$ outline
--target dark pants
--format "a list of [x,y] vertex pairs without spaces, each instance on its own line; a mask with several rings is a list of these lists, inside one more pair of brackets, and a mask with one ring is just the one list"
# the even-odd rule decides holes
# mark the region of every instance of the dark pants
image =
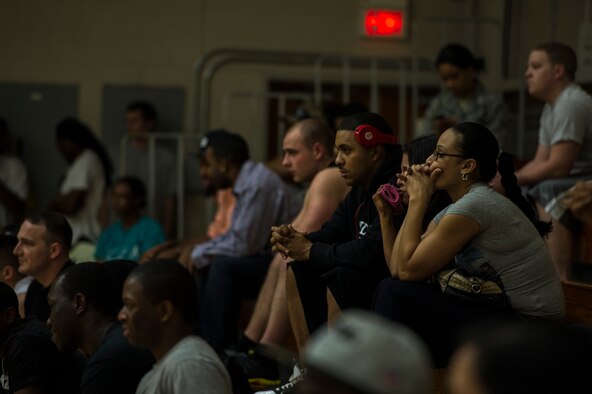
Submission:
[[325,272],[319,269],[309,262],[293,262],[289,264],[295,277],[301,302],[304,312],[308,329],[311,334],[323,324],[327,322],[328,315],[327,298],[327,290],[329,289],[341,310],[353,308],[370,309],[374,292],[377,285],[384,277],[376,274],[349,267],[337,267]]
[[459,343],[459,333],[472,324],[483,321],[497,319],[519,319],[513,310],[505,309],[499,309],[489,306],[461,301],[445,295],[441,291],[437,286],[423,282],[407,282],[389,278],[382,281],[377,288],[374,298],[373,310],[391,320],[407,326],[417,333],[425,342],[432,355],[435,368],[445,368],[453,351]]
[[237,323],[241,300],[256,298],[266,274],[272,257],[271,255],[256,255],[258,256],[235,257],[220,257],[212,261],[203,285],[203,297],[200,303],[200,334],[215,348],[220,349],[226,348],[235,339],[237,332]]

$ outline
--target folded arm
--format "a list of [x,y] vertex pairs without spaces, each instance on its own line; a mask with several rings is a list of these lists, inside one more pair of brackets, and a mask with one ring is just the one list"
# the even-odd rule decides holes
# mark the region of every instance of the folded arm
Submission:
[[559,178],[568,176],[580,152],[581,146],[573,141],[561,141],[551,146],[539,145],[534,158],[520,169],[516,173],[519,185],[530,185],[535,184],[546,179]]

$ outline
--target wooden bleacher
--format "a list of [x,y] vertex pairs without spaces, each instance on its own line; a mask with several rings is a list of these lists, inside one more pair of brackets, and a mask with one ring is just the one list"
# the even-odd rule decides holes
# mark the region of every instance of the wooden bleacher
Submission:
[[580,235],[576,239],[575,260],[572,266],[572,280],[579,282],[588,282],[592,283],[592,224],[588,223],[582,223],[582,227]]
[[572,281],[562,281],[566,307],[566,315],[565,319],[566,323],[576,323],[592,325],[592,284]]

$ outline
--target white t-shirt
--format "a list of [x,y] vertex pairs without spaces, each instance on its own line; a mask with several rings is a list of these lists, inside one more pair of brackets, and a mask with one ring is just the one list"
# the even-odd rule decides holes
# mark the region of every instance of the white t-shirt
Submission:
[[82,207],[75,215],[65,215],[72,228],[73,233],[72,244],[76,243],[82,236],[91,241],[96,241],[101,231],[100,224],[98,219],[99,211],[105,188],[105,178],[102,164],[98,156],[92,150],[86,149],[78,156],[68,169],[64,180],[60,188],[60,194],[65,195],[72,191],[86,191],[86,197]]
[[14,290],[17,295],[24,294],[28,291],[29,286],[34,278],[31,276],[25,276],[25,277],[18,281],[15,285]]
[[232,394],[232,389],[228,372],[215,352],[204,340],[196,336],[187,336],[180,341],[143,377],[138,386],[135,394],[184,394],[188,393],[201,394]]
[[[2,155],[0,158],[0,181],[11,191],[23,200],[26,200],[28,192],[27,169],[21,160],[15,156],[11,155]],[[4,205],[0,204],[0,228],[2,228],[8,224],[13,224],[14,218],[12,214],[8,211]]]

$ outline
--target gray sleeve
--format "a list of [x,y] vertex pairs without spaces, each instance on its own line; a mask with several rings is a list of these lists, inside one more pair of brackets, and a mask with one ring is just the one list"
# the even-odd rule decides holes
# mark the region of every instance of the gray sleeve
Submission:
[[438,213],[432,220],[433,221],[436,223],[440,223],[439,222],[442,218],[445,215],[452,204],[447,206],[444,209]]
[[434,133],[434,128],[433,124],[436,117],[442,115],[441,94],[441,92],[430,101],[429,105],[424,114],[422,123],[419,131],[418,136],[430,135]]
[[220,366],[205,359],[200,360],[187,360],[175,365],[171,384],[173,385],[171,393],[190,393],[213,394],[232,394],[230,380],[226,371]]
[[586,108],[576,100],[561,100],[557,102],[555,110],[553,111],[555,115],[553,118],[552,129],[552,134],[553,136],[550,142],[551,145],[564,141],[571,141],[576,143],[582,145],[586,132]]
[[448,206],[448,208],[444,214],[447,215],[453,214],[466,216],[476,221],[483,228],[488,222],[487,218],[488,216],[488,206],[482,203],[484,198],[482,194],[473,192],[466,195],[455,203]]

